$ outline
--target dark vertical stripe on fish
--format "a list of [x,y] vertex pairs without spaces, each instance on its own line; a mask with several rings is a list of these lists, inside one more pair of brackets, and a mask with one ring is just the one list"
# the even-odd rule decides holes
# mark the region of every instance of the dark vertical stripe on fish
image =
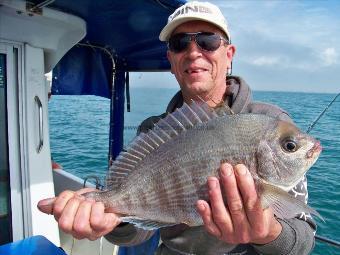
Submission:
[[168,210],[168,206],[167,205],[172,201],[169,201],[169,196],[167,188],[165,184],[164,186],[165,180],[164,178],[167,176],[162,175],[158,175],[157,178],[154,178],[153,182],[157,182],[158,181],[160,183],[154,183],[157,185],[154,187],[158,187],[158,194],[159,194],[158,198],[159,202],[159,206],[162,211],[166,211]]

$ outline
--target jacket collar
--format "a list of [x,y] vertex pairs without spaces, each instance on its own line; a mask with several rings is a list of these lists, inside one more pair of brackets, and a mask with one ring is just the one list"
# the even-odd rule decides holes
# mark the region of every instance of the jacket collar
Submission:
[[[246,82],[242,78],[238,76],[228,76],[226,80],[226,94],[231,97],[231,109],[236,113],[242,113],[247,111],[247,105],[251,102],[252,98],[252,94],[250,89]],[[183,99],[182,92],[178,91],[175,95],[170,101],[167,107],[166,112],[172,112],[176,110],[176,108],[180,108],[183,104]]]

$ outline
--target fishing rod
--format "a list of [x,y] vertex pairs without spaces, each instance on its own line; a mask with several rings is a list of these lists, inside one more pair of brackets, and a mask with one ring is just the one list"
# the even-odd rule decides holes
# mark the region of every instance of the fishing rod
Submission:
[[[335,102],[337,98],[340,94],[339,92],[333,99],[325,108],[319,115],[312,123],[308,128],[306,132],[307,133],[309,133],[322,116],[323,116],[330,106]],[[337,246],[335,247],[340,248],[340,242],[324,237],[323,236],[315,235],[315,239],[322,242],[332,245]]]
[[338,248],[340,248],[340,242],[338,241],[333,240],[322,236],[315,235],[315,239],[322,242],[335,246]]
[[[308,128],[306,132],[307,133],[309,133],[315,125],[328,109],[336,100],[340,93],[338,93],[334,98],[325,108],[319,115],[312,123]],[[336,248],[340,248],[340,242],[332,239],[317,235],[315,235],[315,239],[318,241],[319,241],[338,247]]]
[[327,110],[335,101],[340,94],[339,92],[334,98],[325,108],[322,112],[312,123],[307,130],[306,133],[309,133],[312,129],[314,126],[324,114]]

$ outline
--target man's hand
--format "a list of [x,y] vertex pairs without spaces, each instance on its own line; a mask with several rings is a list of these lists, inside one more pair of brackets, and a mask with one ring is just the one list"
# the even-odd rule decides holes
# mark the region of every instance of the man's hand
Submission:
[[75,192],[73,191],[63,191],[58,197],[50,199],[46,199],[39,201],[38,206],[39,210],[48,214],[53,214],[58,224],[60,229],[78,239],[88,238],[90,240],[95,240],[112,231],[120,222],[119,218],[113,213],[105,213],[104,203],[92,201],[84,198],[81,194],[92,191],[94,191],[94,189],[85,188]]
[[[248,243],[261,244],[266,244],[276,239],[281,232],[282,228],[281,224],[276,220],[271,209],[262,209],[261,204],[256,191],[253,179],[249,171],[244,165],[240,164],[233,167],[229,164],[225,163],[220,166],[220,181],[215,177],[208,177],[208,186],[210,201],[210,206],[206,201],[200,200],[197,203],[198,210],[203,220],[206,230],[211,234],[223,241],[232,244]],[[226,205],[223,200],[222,193],[226,199]]]

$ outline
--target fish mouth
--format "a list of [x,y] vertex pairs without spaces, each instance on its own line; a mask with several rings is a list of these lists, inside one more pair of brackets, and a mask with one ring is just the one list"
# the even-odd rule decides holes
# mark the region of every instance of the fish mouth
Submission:
[[316,141],[313,146],[307,153],[307,158],[312,158],[316,155],[319,155],[321,153],[322,149],[321,143],[318,141]]

